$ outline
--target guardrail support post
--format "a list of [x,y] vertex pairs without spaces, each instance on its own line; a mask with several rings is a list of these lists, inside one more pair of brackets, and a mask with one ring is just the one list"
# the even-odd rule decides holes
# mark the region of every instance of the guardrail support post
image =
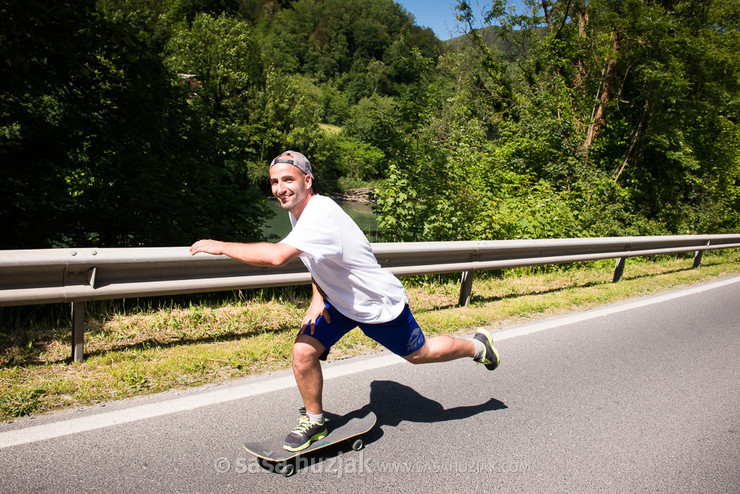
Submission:
[[462,273],[461,284],[461,288],[459,298],[459,306],[465,306],[469,305],[471,297],[472,292],[472,288],[474,273],[473,271],[466,271]]
[[693,263],[693,268],[695,269],[700,267],[702,261],[703,251],[700,250],[695,252]]
[[84,322],[85,302],[72,302],[71,305],[72,333],[72,360],[75,362],[83,362],[84,358]]
[[[700,267],[702,260],[704,250],[699,250],[695,252],[693,264],[693,268],[695,269]],[[711,242],[707,242],[706,245],[709,246]]]
[[613,276],[613,281],[614,283],[619,282],[622,278],[626,260],[626,258],[619,258],[616,263]]

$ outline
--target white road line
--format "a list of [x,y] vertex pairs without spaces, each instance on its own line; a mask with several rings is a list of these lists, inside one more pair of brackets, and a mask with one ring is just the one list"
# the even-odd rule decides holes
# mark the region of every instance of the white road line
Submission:
[[634,309],[665,302],[683,297],[692,295],[740,282],[740,276],[736,276],[690,288],[682,289],[660,295],[651,296],[630,302],[617,304],[573,314],[562,317],[557,317],[540,322],[532,323],[499,332],[493,333],[494,341],[501,341],[559,327]]
[[[150,404],[136,406],[121,410],[104,412],[90,416],[74,418],[0,433],[0,449],[71,435],[185,411],[291,388],[296,385],[292,375],[193,395]],[[705,284],[695,287],[624,303],[525,325],[497,332],[493,335],[495,341],[501,341],[629,310],[688,296],[735,283],[740,282],[740,276]],[[376,357],[329,366],[324,369],[325,379],[332,379],[398,364],[404,362],[402,358],[386,352]]]

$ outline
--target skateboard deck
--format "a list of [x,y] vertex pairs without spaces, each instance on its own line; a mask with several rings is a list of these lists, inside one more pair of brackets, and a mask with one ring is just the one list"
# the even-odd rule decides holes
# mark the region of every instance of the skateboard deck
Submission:
[[263,467],[270,465],[274,466],[276,472],[281,473],[287,477],[295,473],[295,466],[288,462],[296,457],[307,454],[332,445],[347,441],[353,450],[358,451],[364,448],[364,443],[360,436],[370,431],[377,421],[377,417],[373,412],[369,412],[366,416],[349,418],[346,422],[342,417],[326,421],[328,432],[327,436],[313,443],[306,449],[295,452],[288,451],[283,448],[285,435],[257,442],[245,442],[243,446],[245,450],[259,459]]

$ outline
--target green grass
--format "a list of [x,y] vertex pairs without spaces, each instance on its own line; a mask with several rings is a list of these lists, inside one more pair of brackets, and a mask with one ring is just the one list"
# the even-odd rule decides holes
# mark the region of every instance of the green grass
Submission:
[[[171,389],[222,381],[289,367],[294,336],[307,305],[309,289],[304,287],[222,295],[161,300],[89,303],[86,316],[85,363],[70,363],[70,327],[68,306],[0,308],[0,421],[65,408],[93,404]],[[522,269],[476,274],[470,306],[457,308],[459,284],[456,276],[430,276],[404,279],[412,309],[426,334],[470,334],[477,326],[499,327],[660,292],[740,273],[740,253],[735,250],[705,254],[701,269],[691,269],[691,255],[645,260],[629,259],[622,282],[611,283],[613,260],[559,267]],[[355,329],[333,349],[330,359],[379,350],[378,346]]]

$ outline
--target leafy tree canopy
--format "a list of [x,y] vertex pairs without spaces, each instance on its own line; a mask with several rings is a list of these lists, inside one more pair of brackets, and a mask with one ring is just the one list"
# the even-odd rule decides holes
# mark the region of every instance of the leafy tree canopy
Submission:
[[262,223],[268,218],[266,162],[285,148],[299,149],[311,157],[321,189],[328,193],[343,183],[375,186],[379,219],[389,240],[424,240],[718,232],[740,228],[740,97],[740,0],[570,0],[526,1],[527,11],[513,14],[503,0],[493,0],[480,17],[466,0],[456,2],[462,37],[443,44],[393,0],[11,0],[0,3],[0,161],[5,179],[0,184],[0,222],[5,232],[0,247],[183,245],[206,236],[237,240],[260,240]]

